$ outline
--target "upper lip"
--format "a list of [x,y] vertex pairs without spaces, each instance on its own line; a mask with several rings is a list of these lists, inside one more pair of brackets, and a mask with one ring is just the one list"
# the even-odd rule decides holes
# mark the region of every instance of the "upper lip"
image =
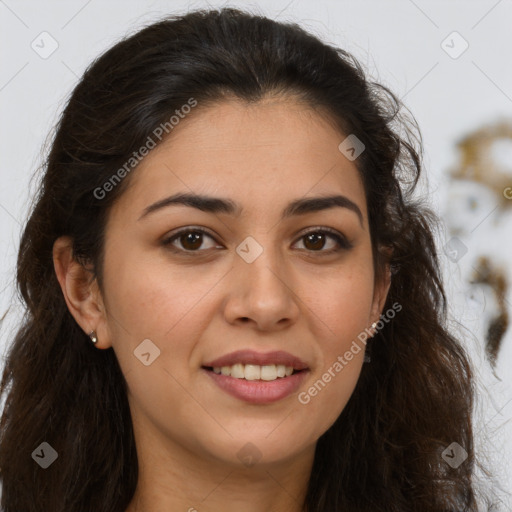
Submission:
[[209,367],[214,367],[231,366],[238,363],[245,364],[251,364],[263,366],[266,365],[282,365],[292,367],[296,370],[308,369],[308,365],[296,356],[284,351],[273,351],[263,353],[251,350],[239,350],[234,352],[224,355],[214,360],[207,362],[202,366]]

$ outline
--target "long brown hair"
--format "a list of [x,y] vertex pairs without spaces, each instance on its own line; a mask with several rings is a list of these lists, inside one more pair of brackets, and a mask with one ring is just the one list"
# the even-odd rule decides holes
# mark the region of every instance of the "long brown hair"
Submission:
[[[90,65],[75,88],[59,120],[38,193],[21,238],[17,264],[17,287],[26,306],[26,315],[9,348],[0,391],[6,403],[0,423],[0,476],[3,482],[2,505],[4,512],[124,512],[134,493],[138,477],[137,458],[124,378],[112,349],[97,351],[67,309],[53,266],[52,247],[58,236],[72,237],[74,258],[90,267],[102,290],[102,269],[105,225],[109,209],[130,182],[129,174],[103,198],[94,193],[140,148],[155,129],[193,96],[200,106],[232,96],[253,102],[275,92],[296,95],[333,121],[343,134],[354,134],[366,147],[356,162],[364,184],[377,274],[384,267],[384,247],[392,248],[392,281],[385,309],[398,302],[403,309],[378,332],[371,344],[371,362],[364,365],[356,389],[336,422],[318,441],[304,509],[310,512],[340,511],[447,512],[476,511],[476,498],[471,479],[475,463],[471,415],[474,395],[471,367],[464,349],[445,327],[446,303],[434,241],[435,215],[414,196],[422,165],[422,139],[413,116],[404,113],[402,102],[386,87],[368,79],[358,61],[346,51],[327,45],[294,24],[285,24],[228,7],[221,10],[198,11],[161,20],[120,41]],[[57,451],[58,459],[46,470],[31,460],[31,453],[44,441]],[[441,453],[455,441],[467,452],[467,459],[456,468],[446,463]]]

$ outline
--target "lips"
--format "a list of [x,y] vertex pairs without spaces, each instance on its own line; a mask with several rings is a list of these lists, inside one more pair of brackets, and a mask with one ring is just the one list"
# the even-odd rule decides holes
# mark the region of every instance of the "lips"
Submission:
[[275,351],[263,353],[250,350],[239,350],[207,362],[202,366],[205,368],[232,366],[236,364],[265,366],[272,365],[282,365],[293,368],[296,371],[308,369],[308,365],[303,361],[297,357],[285,351]]
[[287,352],[277,351],[262,353],[251,350],[239,350],[207,362],[202,366],[202,370],[221,390],[234,397],[249,404],[260,405],[273,403],[283,399],[296,392],[309,373],[309,366],[299,358]]

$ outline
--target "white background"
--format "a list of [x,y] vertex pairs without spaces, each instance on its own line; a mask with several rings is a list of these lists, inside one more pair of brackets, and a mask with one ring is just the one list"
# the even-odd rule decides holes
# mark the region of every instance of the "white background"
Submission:
[[[14,290],[15,260],[21,227],[26,220],[30,199],[38,183],[29,180],[41,162],[42,146],[75,83],[89,63],[121,37],[167,14],[183,13],[192,9],[227,5],[243,7],[281,21],[295,21],[321,38],[354,53],[375,79],[388,86],[405,102],[419,123],[424,140],[428,198],[442,217],[450,197],[450,182],[447,171],[460,160],[455,144],[463,136],[489,122],[512,118],[512,0],[428,1],[424,0],[376,1],[280,0],[244,2],[127,1],[76,0],[60,1],[0,0],[0,34],[2,57],[0,75],[1,143],[0,188],[0,316],[10,307],[9,313],[1,326],[0,349],[3,354],[22,311]],[[481,456],[489,460],[502,477],[502,492],[511,490],[512,430],[512,336],[509,327],[494,375],[482,354],[482,315],[466,315],[460,307],[464,264],[484,242],[499,260],[507,262],[509,279],[512,284],[512,222],[497,228],[491,214],[473,234],[468,253],[457,265],[442,255],[449,295],[453,300],[453,320],[466,326],[465,343],[474,358],[479,380],[479,404],[475,414],[475,427]],[[469,43],[468,49],[457,59],[452,58],[441,48],[441,42],[455,30]],[[49,58],[43,59],[32,49],[31,42],[40,40],[41,32],[48,32],[58,42],[58,48]],[[449,235],[440,235],[440,244],[445,243]],[[512,303],[510,291],[507,303]]]

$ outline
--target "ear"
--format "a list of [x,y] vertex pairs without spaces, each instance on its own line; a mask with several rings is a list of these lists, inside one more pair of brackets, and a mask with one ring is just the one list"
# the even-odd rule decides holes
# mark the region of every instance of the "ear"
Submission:
[[93,277],[92,270],[85,267],[73,258],[72,247],[72,239],[68,237],[60,237],[53,244],[53,259],[55,272],[64,296],[68,309],[77,322],[87,335],[94,330],[97,334],[98,342],[94,345],[98,348],[105,349],[110,347],[111,343],[104,304],[97,282]]
[[386,258],[383,271],[380,275],[378,275],[375,283],[371,314],[371,322],[378,322],[383,312],[391,282],[391,270],[390,266],[391,250],[387,248],[382,250]]

